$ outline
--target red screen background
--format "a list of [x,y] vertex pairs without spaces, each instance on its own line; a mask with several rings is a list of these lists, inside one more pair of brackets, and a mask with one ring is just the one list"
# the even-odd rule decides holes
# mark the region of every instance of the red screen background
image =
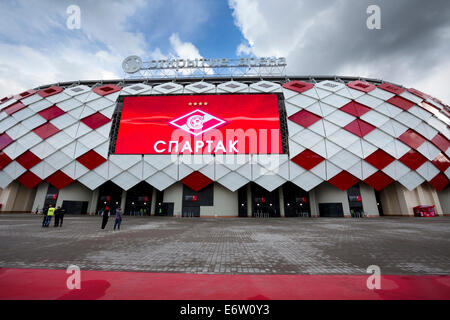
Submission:
[[[168,147],[169,141],[173,140],[174,130],[179,135],[183,135],[185,139],[190,140],[193,147],[196,140],[207,141],[209,134],[216,130],[222,133],[224,139],[223,143],[227,147],[226,134],[226,129],[241,129],[245,131],[249,129],[254,129],[258,138],[258,145],[246,143],[244,147],[238,143],[238,152],[225,152],[229,153],[282,153],[278,104],[277,94],[251,94],[205,95],[157,96],[125,97],[124,101],[115,150],[115,154],[170,154]],[[226,121],[226,123],[213,130],[196,137],[168,123],[180,117],[198,109]],[[154,146],[157,141],[165,141],[168,145],[160,145],[159,149],[166,147],[165,152],[156,152]],[[201,152],[191,152],[194,153],[210,153],[205,146]],[[266,129],[267,135],[261,133],[260,129]]]

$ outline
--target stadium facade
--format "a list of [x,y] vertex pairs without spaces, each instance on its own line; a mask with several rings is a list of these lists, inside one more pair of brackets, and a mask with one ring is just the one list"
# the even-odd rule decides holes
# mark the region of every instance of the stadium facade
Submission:
[[224,77],[103,81],[89,81],[61,83],[33,89],[0,101],[0,193],[1,212],[34,212],[51,204],[66,207],[69,213],[94,213],[106,206],[121,206],[127,214],[215,217],[350,217],[362,212],[369,216],[392,215],[413,216],[413,206],[434,204],[437,215],[450,214],[450,108],[442,102],[422,92],[379,80],[344,77],[269,77],[248,77],[228,78]]

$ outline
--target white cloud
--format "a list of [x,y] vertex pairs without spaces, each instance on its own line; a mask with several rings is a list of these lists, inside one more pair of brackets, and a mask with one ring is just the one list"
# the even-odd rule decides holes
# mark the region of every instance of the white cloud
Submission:
[[[240,44],[236,50],[237,54],[253,54],[257,56],[286,56],[288,63],[287,73],[301,75],[327,74],[332,75],[349,75],[383,79],[419,89],[450,103],[450,91],[445,88],[444,74],[450,63],[450,21],[447,17],[450,13],[450,3],[445,0],[437,0],[430,3],[418,0],[403,1],[366,0],[356,1],[344,0],[332,2],[320,0],[313,1],[291,0],[276,1],[266,0],[228,0],[235,22],[250,47]],[[367,15],[366,11],[368,4],[377,4],[381,6],[382,22],[382,30],[368,30],[366,26]]]
[[179,57],[187,59],[191,59],[202,58],[198,50],[192,43],[188,42],[182,42],[179,37],[180,36],[176,33],[175,33],[171,35],[169,40],[176,57]]
[[[131,24],[133,18],[148,6],[152,5],[143,0],[126,0],[94,1],[80,0],[75,3],[81,8],[81,30],[69,30],[66,26],[67,14],[65,9],[74,2],[69,0],[54,1],[50,0],[31,1],[25,0],[3,3],[0,13],[0,97],[19,93],[28,89],[52,83],[79,80],[104,80],[121,78],[125,76],[121,69],[121,63],[126,56],[135,54],[152,59],[164,59],[170,56],[177,56],[185,58],[201,58],[199,51],[192,43],[181,41],[177,33],[167,39],[170,45],[167,53],[163,53],[158,46],[150,47],[144,34],[134,31]],[[150,13],[146,18],[151,20]],[[184,18],[189,20],[189,15]]]

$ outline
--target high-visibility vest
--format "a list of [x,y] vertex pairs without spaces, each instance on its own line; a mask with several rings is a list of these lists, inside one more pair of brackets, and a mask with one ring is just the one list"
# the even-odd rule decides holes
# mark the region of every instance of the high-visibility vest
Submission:
[[48,211],[47,215],[49,216],[53,216],[55,212],[55,208],[51,207],[53,208],[49,208]]

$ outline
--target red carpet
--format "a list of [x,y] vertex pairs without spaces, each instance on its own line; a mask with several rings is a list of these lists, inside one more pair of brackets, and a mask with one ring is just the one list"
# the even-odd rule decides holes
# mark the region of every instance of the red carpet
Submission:
[[369,290],[366,286],[368,275],[211,275],[185,274],[95,271],[81,271],[81,290],[70,290],[65,286],[69,275],[63,270],[27,269],[12,269],[0,268],[0,300],[29,299],[43,299],[47,300],[68,299],[130,299],[134,300],[145,299],[172,300],[265,300],[332,299],[362,299],[366,300],[383,299],[450,299],[450,276],[382,276],[381,290]]

